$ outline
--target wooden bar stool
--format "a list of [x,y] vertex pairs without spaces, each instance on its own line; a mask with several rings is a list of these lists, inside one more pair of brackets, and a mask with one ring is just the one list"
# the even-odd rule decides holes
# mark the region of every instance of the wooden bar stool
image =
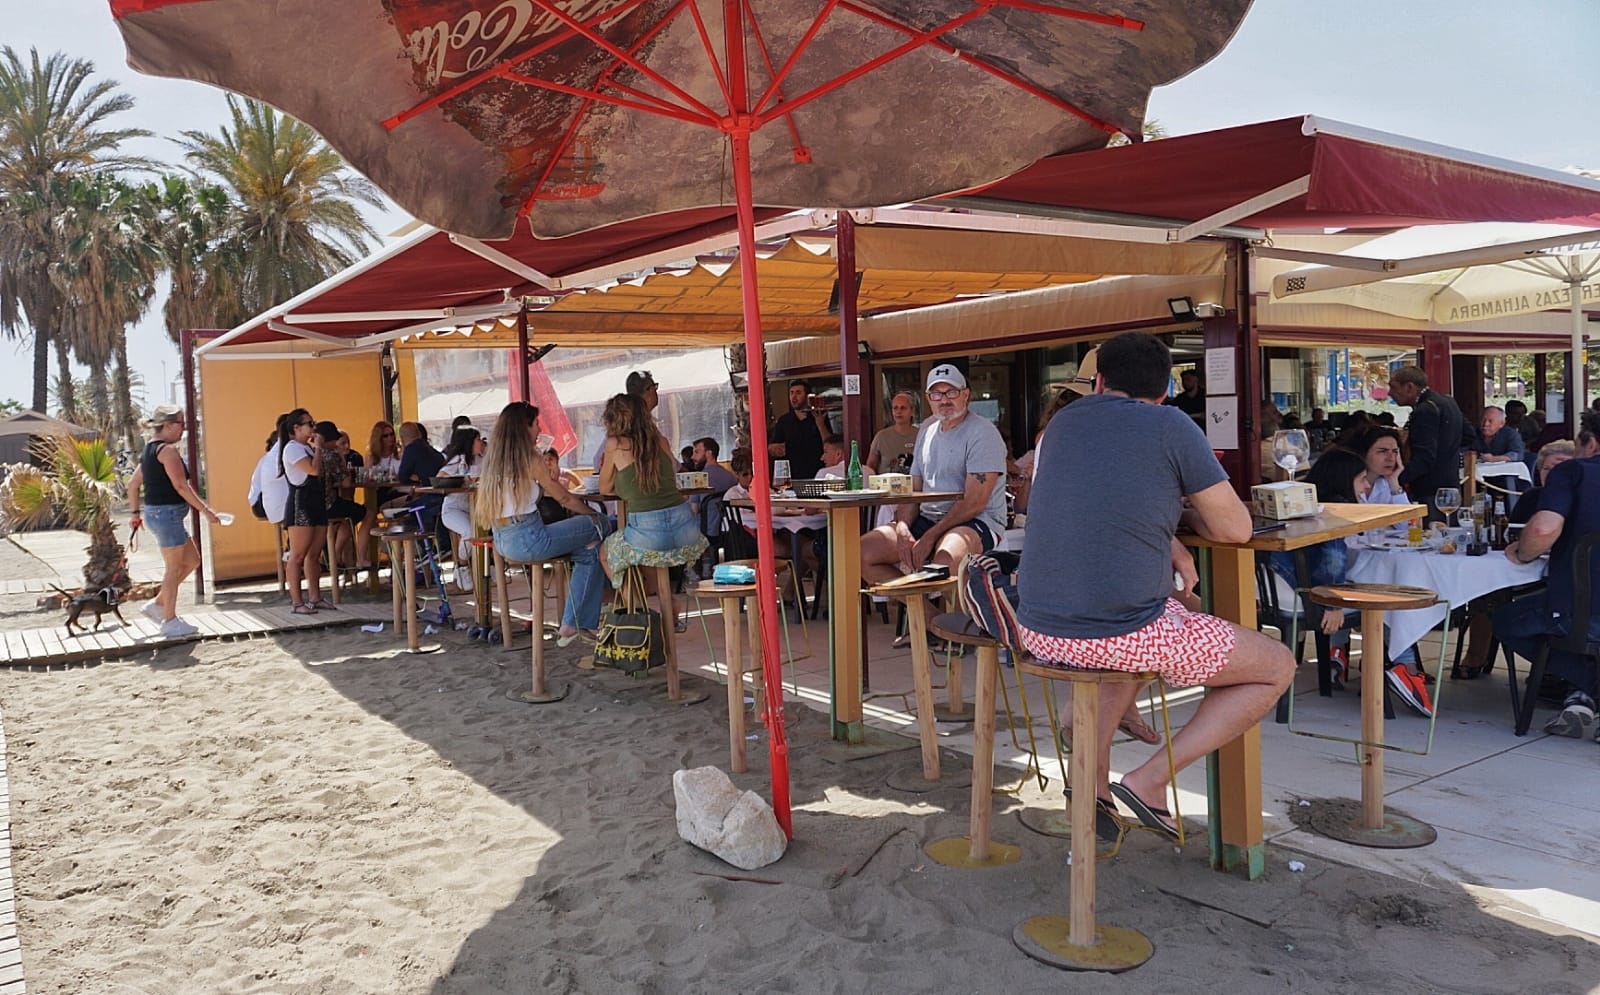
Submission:
[[[968,721],[961,695],[961,666],[959,658],[953,660],[948,668],[947,691],[949,707],[943,714],[937,710],[933,700],[932,656],[928,646],[927,595],[954,595],[956,583],[953,578],[911,582],[890,582],[863,588],[863,594],[901,600],[906,606],[912,651],[912,669],[917,706],[916,711],[924,781],[938,781],[940,774],[935,721]],[[993,736],[993,685],[991,681],[989,713],[986,719]],[[998,662],[998,643],[994,643],[992,650]],[[976,717],[979,722],[986,721],[980,710]]]
[[397,631],[401,628],[403,612],[408,653],[428,653],[438,651],[438,646],[421,646],[419,638],[415,583],[416,579],[416,543],[424,537],[424,532],[402,525],[395,525],[382,530],[377,533],[387,546],[391,563],[393,620]]
[[[999,671],[999,641],[987,635],[969,617],[959,613],[945,613],[933,619],[929,626],[935,634],[949,641],[975,647],[977,659],[975,717],[973,732],[974,756],[970,799],[969,834],[967,838],[953,837],[930,842],[925,849],[931,858],[944,865],[974,868],[1003,866],[1019,861],[1021,853],[1020,846],[991,842],[991,832],[995,719],[994,700]],[[926,763],[930,740],[925,740],[923,748]],[[919,700],[919,713],[923,712],[923,703]],[[931,704],[930,688],[926,697]]]
[[[1360,611],[1363,646],[1361,673],[1361,738],[1354,741],[1362,767],[1361,808],[1359,819],[1349,824],[1322,825],[1314,822],[1312,826],[1330,837],[1356,845],[1380,848],[1416,848],[1436,841],[1437,831],[1430,825],[1402,815],[1385,812],[1383,796],[1384,745],[1385,658],[1383,612],[1427,608],[1439,603],[1437,593],[1428,589],[1397,585],[1369,584],[1348,584],[1313,587],[1308,596],[1315,605],[1332,609]],[[1433,712],[1436,720],[1438,706],[1435,700]]]
[[1070,916],[1042,915],[1029,918],[1014,928],[1013,941],[1026,955],[1049,965],[1071,970],[1124,971],[1141,965],[1153,955],[1153,946],[1146,936],[1134,928],[1100,925],[1096,918],[1096,810],[1097,806],[1099,702],[1101,685],[1116,683],[1143,683],[1157,678],[1157,674],[1045,666],[1027,657],[1016,660],[1017,669],[1044,682],[1066,681],[1074,685],[1072,700],[1072,740],[1080,746],[1070,753],[1070,780],[1076,788],[1070,799],[1071,841]]
[[566,592],[570,577],[571,561],[569,557],[559,557],[549,560],[523,561],[508,561],[494,546],[491,539],[489,543],[494,575],[496,607],[499,617],[500,640],[507,650],[511,647],[514,636],[514,620],[509,609],[508,566],[514,562],[526,567],[530,594],[534,641],[537,652],[541,653],[545,625],[544,610],[544,573],[547,566],[557,583],[558,617],[564,612]]
[[741,609],[747,598],[755,603],[748,635],[751,670],[756,675],[757,709],[761,701],[760,694],[764,682],[762,670],[761,619],[766,607],[759,604],[757,584],[719,584],[703,579],[688,589],[699,600],[715,599],[719,601],[723,622],[727,676],[727,694],[730,764],[732,772],[745,772],[747,768],[745,740],[744,679],[744,668],[741,661],[743,637],[741,633]]

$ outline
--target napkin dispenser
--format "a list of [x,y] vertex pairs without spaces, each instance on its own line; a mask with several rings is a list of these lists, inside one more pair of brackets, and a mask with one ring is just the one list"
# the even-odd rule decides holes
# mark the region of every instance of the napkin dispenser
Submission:
[[904,496],[912,493],[911,480],[910,475],[901,473],[870,474],[866,482],[867,487],[874,490],[883,490],[894,496]]
[[675,474],[676,484],[679,490],[700,489],[709,488],[709,473],[702,471],[680,472]]
[[1253,486],[1251,491],[1254,514],[1260,517],[1279,520],[1307,517],[1316,514],[1317,501],[1315,488],[1311,484],[1294,481],[1282,481]]

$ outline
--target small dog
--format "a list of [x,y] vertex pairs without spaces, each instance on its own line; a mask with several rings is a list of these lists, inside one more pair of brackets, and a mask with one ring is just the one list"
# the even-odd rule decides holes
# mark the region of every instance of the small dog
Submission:
[[83,631],[90,631],[79,622],[81,614],[86,611],[92,611],[95,615],[95,630],[100,626],[102,615],[107,612],[113,613],[121,624],[126,625],[126,621],[120,613],[118,592],[112,587],[107,587],[93,593],[87,592],[73,595],[51,584],[56,590],[68,598],[67,606],[68,613],[65,625],[69,636],[78,636],[82,632],[75,631],[75,627]]

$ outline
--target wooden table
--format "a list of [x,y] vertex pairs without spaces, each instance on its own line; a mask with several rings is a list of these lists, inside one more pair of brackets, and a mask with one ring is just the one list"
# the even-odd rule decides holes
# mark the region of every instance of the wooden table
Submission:
[[[1423,517],[1427,509],[1422,505],[1378,504],[1327,504],[1319,515],[1287,522],[1284,529],[1261,534],[1242,544],[1220,543],[1189,533],[1180,533],[1178,539],[1187,545],[1211,550],[1210,580],[1213,613],[1250,630],[1256,627],[1255,551],[1291,551],[1360,532]],[[1211,861],[1217,869],[1243,869],[1252,880],[1264,871],[1259,727],[1254,727],[1218,751],[1208,762],[1208,791],[1210,798]]]
[[[957,492],[920,492],[896,497],[888,494],[851,498],[773,498],[773,510],[824,512],[828,517],[828,545],[829,641],[832,738],[859,745],[865,741],[862,704],[861,612],[858,603],[861,587],[861,542],[860,509],[885,505],[958,500],[962,495]],[[730,502],[739,507],[754,508],[749,498]]]

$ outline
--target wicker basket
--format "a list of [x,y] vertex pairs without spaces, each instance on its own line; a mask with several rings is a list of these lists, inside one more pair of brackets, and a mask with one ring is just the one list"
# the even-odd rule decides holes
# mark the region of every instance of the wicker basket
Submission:
[[842,491],[848,489],[848,481],[844,478],[820,478],[809,480],[796,480],[791,482],[791,486],[798,498],[810,498],[823,497],[829,492]]

